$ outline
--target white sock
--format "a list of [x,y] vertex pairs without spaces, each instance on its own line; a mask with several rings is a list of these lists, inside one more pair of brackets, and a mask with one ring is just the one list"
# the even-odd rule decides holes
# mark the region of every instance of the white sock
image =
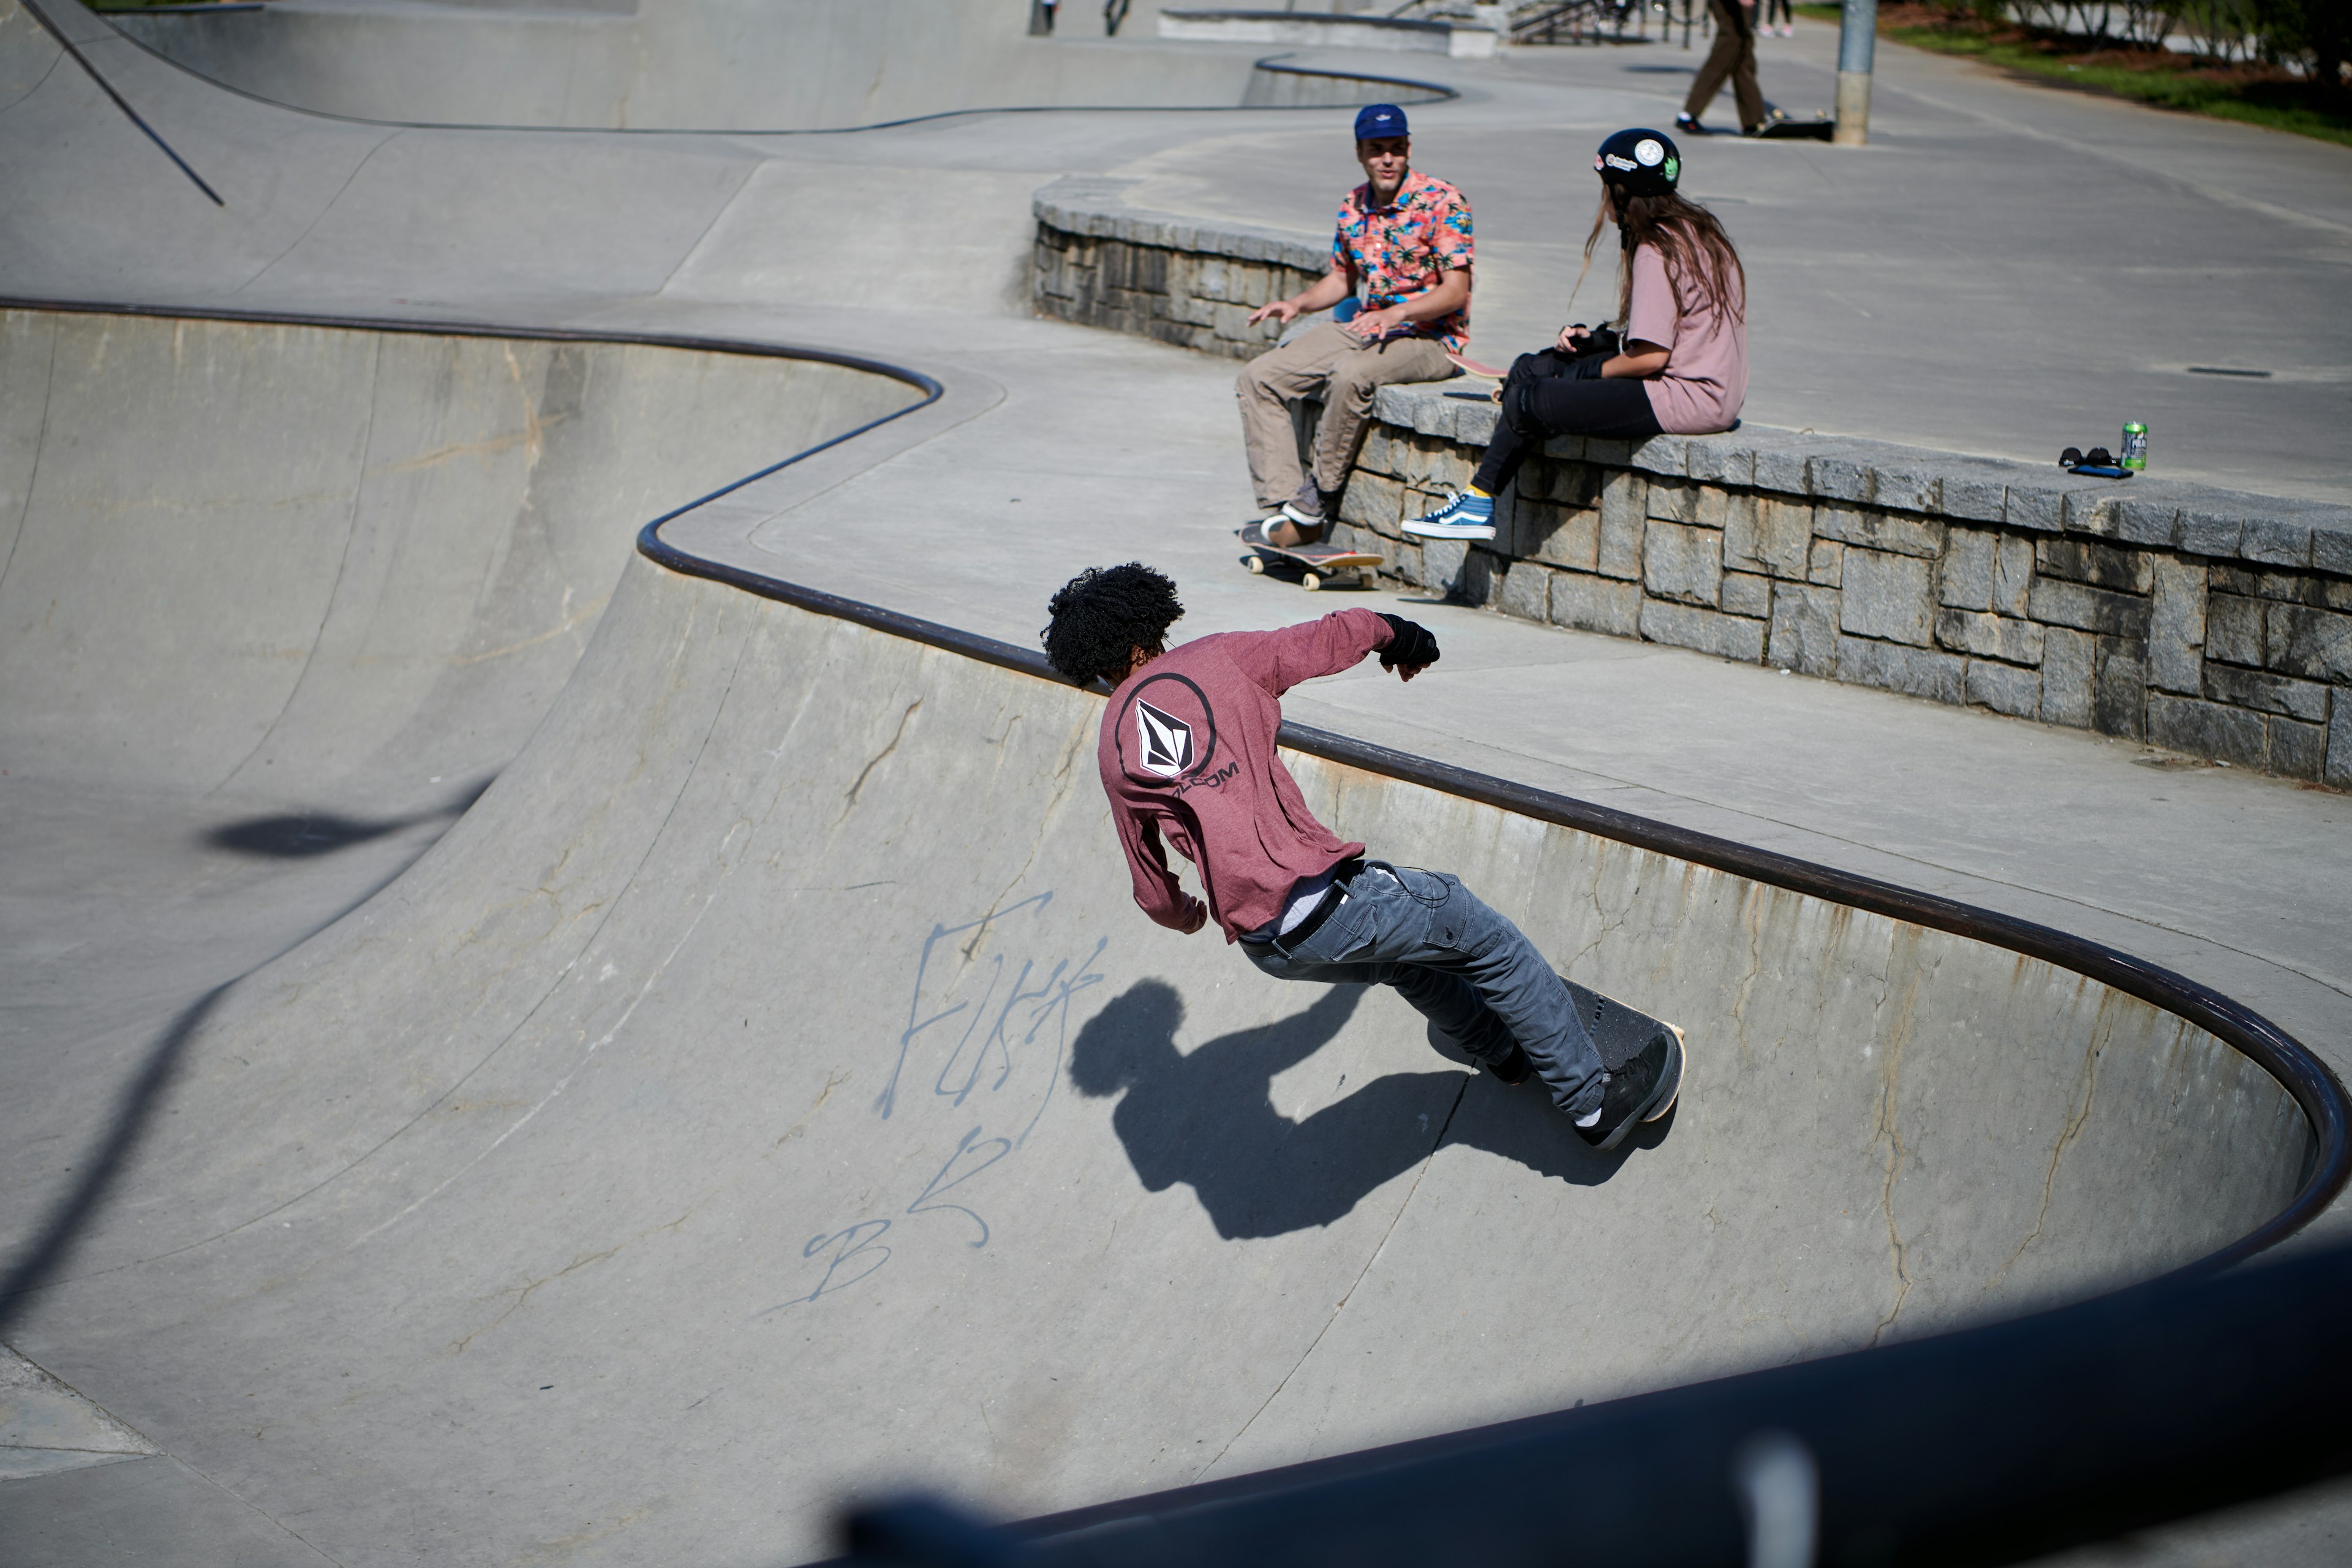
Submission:
[[1590,1113],[1574,1120],[1574,1125],[1580,1128],[1591,1128],[1596,1126],[1601,1119],[1601,1108],[1597,1105]]

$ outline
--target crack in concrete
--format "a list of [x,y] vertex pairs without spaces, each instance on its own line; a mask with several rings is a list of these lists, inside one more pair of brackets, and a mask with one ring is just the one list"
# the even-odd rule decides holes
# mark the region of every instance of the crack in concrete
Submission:
[[1298,1358],[1253,1413],[1209,1461],[1192,1473],[1195,1479],[1213,1471],[1272,1405],[1313,1354],[1384,1252],[1395,1230],[1410,1206],[1439,1149],[1475,1074],[1464,1076],[1454,1100],[1415,1175],[1412,1185],[1397,1206],[1380,1240],[1359,1272]]
[[874,771],[898,749],[914,715],[922,706],[923,699],[918,697],[905,709],[891,740],[882,750],[867,762],[846,794],[843,813],[836,819],[835,826],[856,807],[865,784]]
[[495,1293],[488,1299],[494,1300],[500,1295],[514,1294],[514,1300],[490,1321],[468,1332],[453,1345],[452,1355],[461,1355],[476,1339],[494,1330],[526,1304],[530,1296],[538,1289],[614,1256],[635,1243],[665,1231],[677,1229],[691,1216],[691,1209],[667,1223],[636,1233],[601,1251],[577,1255],[571,1263],[551,1274],[530,1280],[520,1287]]
[[[1881,1087],[1874,1144],[1884,1141],[1888,1150],[1880,1199],[1887,1232],[1891,1263],[1895,1281],[1895,1300],[1886,1315],[1876,1324],[1867,1343],[1875,1347],[1900,1314],[1913,1283],[1908,1268],[1907,1243],[1901,1233],[1893,1205],[1893,1193],[1906,1152],[1899,1130],[1899,1079],[1902,1058],[1910,1034],[1912,1012],[1916,1001],[1920,982],[1916,962],[1902,994],[1901,1009],[1889,1033],[1880,1067]],[[1883,993],[1877,1008],[1884,1008],[1886,1000]]]
[[[2113,1022],[2108,1000],[2103,998],[2097,1021],[2084,1057],[2082,1087],[2078,1100],[2054,1143],[2045,1173],[2040,1203],[2032,1229],[1983,1289],[1989,1293],[1999,1288],[2026,1252],[2042,1236],[2054,1189],[2054,1182],[2064,1154],[2078,1138],[2086,1124],[2093,1109],[2101,1058],[2112,1037]],[[2087,983],[2078,983],[2076,989],[2078,998]]]
[[[992,910],[1005,908],[1005,900],[1025,878],[1042,849],[1055,812],[1066,802],[1076,782],[1072,775],[1073,765],[1085,742],[1088,721],[1082,720],[1072,734],[1055,774],[1055,791],[1033,820],[1039,826],[1031,837],[1027,855],[991,903]],[[971,955],[969,948],[964,955],[968,963]]]

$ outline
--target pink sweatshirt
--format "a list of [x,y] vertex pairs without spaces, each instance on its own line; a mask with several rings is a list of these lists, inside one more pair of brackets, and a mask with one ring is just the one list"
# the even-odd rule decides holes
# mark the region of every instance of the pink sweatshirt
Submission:
[[1370,610],[1350,608],[1276,632],[1218,634],[1189,642],[1160,657],[1117,688],[1103,720],[1098,748],[1100,773],[1130,868],[1137,903],[1157,923],[1181,930],[1192,904],[1167,865],[1162,839],[1199,869],[1212,913],[1230,942],[1269,922],[1280,913],[1294,883],[1362,853],[1364,845],[1341,841],[1313,817],[1276,750],[1280,695],[1300,681],[1345,670],[1392,639],[1390,625]]
[[1677,434],[1703,434],[1728,430],[1738,418],[1748,375],[1744,321],[1706,306],[1696,286],[1677,287],[1656,247],[1643,244],[1634,251],[1629,315],[1622,333],[1627,340],[1644,340],[1672,351],[1669,363],[1661,373],[1642,382],[1662,431]]

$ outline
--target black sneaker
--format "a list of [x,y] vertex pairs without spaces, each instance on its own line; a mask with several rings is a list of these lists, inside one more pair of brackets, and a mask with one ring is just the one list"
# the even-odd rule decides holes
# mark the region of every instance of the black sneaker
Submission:
[[1592,1127],[1577,1126],[1578,1135],[1599,1151],[1613,1150],[1637,1123],[1657,1120],[1670,1110],[1681,1087],[1685,1064],[1682,1031],[1671,1025],[1607,1079],[1600,1117]]
[[1515,1088],[1525,1083],[1532,1072],[1532,1063],[1515,1040],[1511,1045],[1509,1054],[1501,1063],[1482,1062],[1484,1068],[1506,1086]]
[[1695,116],[1685,112],[1678,112],[1675,119],[1675,129],[1681,135],[1702,136],[1710,134]]

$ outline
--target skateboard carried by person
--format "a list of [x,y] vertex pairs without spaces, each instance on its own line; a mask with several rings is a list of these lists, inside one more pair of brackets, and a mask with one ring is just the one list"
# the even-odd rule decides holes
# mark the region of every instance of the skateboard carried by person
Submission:
[[1263,520],[1255,520],[1235,531],[1251,553],[1240,559],[1252,574],[1287,576],[1295,572],[1303,589],[1315,592],[1344,575],[1360,584],[1362,572],[1380,568],[1385,562],[1381,555],[1319,542],[1286,547],[1267,541]]

